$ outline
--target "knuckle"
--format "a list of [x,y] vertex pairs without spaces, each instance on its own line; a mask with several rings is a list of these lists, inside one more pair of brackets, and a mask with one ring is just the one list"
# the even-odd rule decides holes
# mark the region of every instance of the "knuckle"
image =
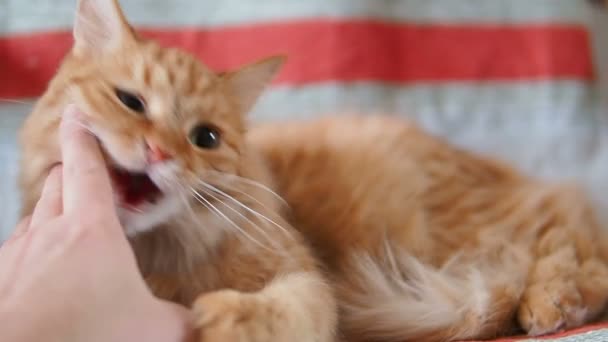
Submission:
[[68,224],[69,228],[69,239],[73,242],[77,244],[81,244],[86,241],[93,239],[95,233],[95,229],[89,229],[89,221],[85,220],[70,220]]

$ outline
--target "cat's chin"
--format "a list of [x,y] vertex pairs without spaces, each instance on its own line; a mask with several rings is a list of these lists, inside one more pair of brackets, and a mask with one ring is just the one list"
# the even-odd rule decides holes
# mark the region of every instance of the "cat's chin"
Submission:
[[140,233],[148,232],[165,223],[178,214],[181,207],[181,203],[178,197],[170,196],[164,196],[154,203],[145,203],[140,205],[137,209],[125,207],[119,205],[117,209],[119,219],[124,228],[125,232],[129,236],[134,236]]

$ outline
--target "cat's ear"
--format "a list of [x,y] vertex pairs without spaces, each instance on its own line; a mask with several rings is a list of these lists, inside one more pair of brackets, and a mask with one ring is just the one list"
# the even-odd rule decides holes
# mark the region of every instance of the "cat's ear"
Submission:
[[75,43],[74,49],[77,54],[94,56],[111,52],[129,41],[134,39],[134,34],[133,30],[128,23],[119,5],[117,0],[78,0],[76,15],[73,32]]
[[238,103],[241,113],[247,113],[253,106],[265,88],[271,81],[287,58],[283,56],[274,56],[243,67],[237,70],[228,72],[221,74],[221,78],[225,81],[231,92],[236,99]]

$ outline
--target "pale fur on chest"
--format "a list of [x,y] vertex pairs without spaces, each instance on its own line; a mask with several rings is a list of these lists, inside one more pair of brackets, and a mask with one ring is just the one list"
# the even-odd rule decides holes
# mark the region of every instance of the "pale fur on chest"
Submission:
[[248,202],[247,209],[224,210],[220,215],[201,205],[195,205],[190,208],[184,208],[178,217],[148,233],[137,235],[131,239],[142,272],[153,292],[160,297],[187,304],[200,294],[224,288],[233,288],[248,292],[259,290],[277,275],[301,269],[308,270],[313,269],[315,262],[309,255],[300,238],[298,233],[281,220],[278,216]]

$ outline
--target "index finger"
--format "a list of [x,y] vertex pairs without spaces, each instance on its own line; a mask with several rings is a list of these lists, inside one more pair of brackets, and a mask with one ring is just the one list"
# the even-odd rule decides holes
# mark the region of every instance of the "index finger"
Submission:
[[109,175],[98,144],[93,135],[86,129],[82,119],[82,115],[75,106],[71,105],[64,110],[60,131],[60,139],[63,167],[63,207],[64,213],[72,213],[85,210],[86,215],[106,215],[114,210],[112,190]]

